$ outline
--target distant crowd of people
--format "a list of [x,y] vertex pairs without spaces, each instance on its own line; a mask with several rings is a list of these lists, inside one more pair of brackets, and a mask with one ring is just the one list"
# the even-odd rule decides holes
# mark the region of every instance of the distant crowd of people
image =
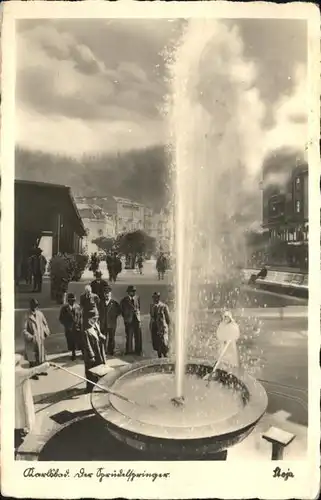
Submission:
[[42,287],[43,277],[46,271],[47,260],[44,256],[41,248],[34,246],[30,251],[28,256],[23,259],[21,266],[20,272],[16,272],[16,285],[18,285],[21,278],[24,279],[27,285],[32,285],[32,291],[40,293],[42,291]]
[[[106,264],[109,276],[109,282],[116,282],[118,276],[122,271],[123,266],[122,261],[117,252],[108,252],[106,255]],[[159,281],[164,279],[166,272],[169,268],[169,260],[165,253],[161,252],[156,260],[156,269]],[[89,268],[94,274],[99,270],[101,259],[97,252],[96,252],[91,255]],[[135,265],[140,275],[144,274],[143,273],[144,265],[144,256],[140,253],[135,259]]]

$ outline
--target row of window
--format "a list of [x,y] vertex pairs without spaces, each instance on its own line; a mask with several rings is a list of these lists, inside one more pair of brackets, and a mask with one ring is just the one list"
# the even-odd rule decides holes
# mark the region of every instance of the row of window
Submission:
[[[296,177],[293,184],[293,189],[292,193],[294,201],[294,212],[298,215],[305,213],[305,210],[304,201],[307,205],[308,201],[308,179],[306,175],[301,175]],[[275,195],[270,198],[269,203],[269,217],[274,218],[283,216],[285,214],[286,202],[285,195]]]
[[[272,217],[279,217],[284,215],[285,213],[285,200],[276,197],[272,197],[269,201],[269,215]],[[296,200],[295,205],[295,213],[297,214],[301,214],[302,212],[302,205],[301,200]]]
[[308,226],[305,227],[301,229],[284,229],[282,230],[278,229],[274,229],[270,230],[270,237],[272,240],[276,240],[288,242],[297,242],[308,241]]

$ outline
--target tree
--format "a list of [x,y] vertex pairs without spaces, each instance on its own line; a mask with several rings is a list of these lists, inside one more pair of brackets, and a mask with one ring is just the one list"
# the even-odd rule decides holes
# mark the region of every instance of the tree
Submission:
[[115,239],[102,236],[101,236],[91,241],[93,244],[97,245],[97,247],[107,253],[108,252],[114,247],[115,243]]
[[128,258],[131,257],[131,268],[135,267],[136,258],[138,254],[151,254],[155,252],[156,246],[156,242],[155,238],[151,237],[141,230],[137,230],[132,232],[126,233],[119,235],[116,241],[116,245],[119,252],[123,254]]

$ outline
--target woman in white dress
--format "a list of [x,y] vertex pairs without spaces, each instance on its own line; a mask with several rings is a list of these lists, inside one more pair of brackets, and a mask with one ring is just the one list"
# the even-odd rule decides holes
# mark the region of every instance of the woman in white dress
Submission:
[[[217,338],[219,342],[219,349],[218,356],[226,349],[220,364],[223,365],[227,365],[237,367],[240,365],[238,349],[237,345],[237,341],[240,336],[240,330],[238,325],[229,311],[225,311],[223,314],[222,320],[219,325],[216,334]],[[229,344],[227,348],[227,343]]]
[[30,378],[40,373],[45,372],[49,369],[49,363],[43,363],[40,365],[30,368],[26,368],[22,366],[23,357],[17,353],[15,356],[15,431],[16,439],[21,439],[25,434],[33,429],[35,422],[35,412]]

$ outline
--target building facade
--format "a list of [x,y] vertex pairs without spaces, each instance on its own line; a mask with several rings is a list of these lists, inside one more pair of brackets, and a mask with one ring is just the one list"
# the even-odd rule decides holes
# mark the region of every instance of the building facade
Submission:
[[[308,231],[309,227],[308,222],[308,164],[300,164],[293,169],[288,175],[285,182],[281,184],[270,182],[265,183],[263,191],[263,228],[269,231],[268,251],[267,256],[268,264],[273,265],[287,266],[304,269],[308,269]],[[266,180],[270,172],[263,172]]]
[[141,204],[125,198],[96,196],[97,197],[81,197],[77,198],[77,203],[88,204],[96,203],[100,207],[109,219],[113,221],[116,235],[126,232],[145,229],[145,207]]
[[106,215],[100,206],[81,203],[77,203],[77,207],[85,228],[86,234],[83,240],[83,249],[86,253],[90,254],[98,251],[98,247],[93,241],[99,237],[114,238],[116,235],[116,229],[113,217]]

